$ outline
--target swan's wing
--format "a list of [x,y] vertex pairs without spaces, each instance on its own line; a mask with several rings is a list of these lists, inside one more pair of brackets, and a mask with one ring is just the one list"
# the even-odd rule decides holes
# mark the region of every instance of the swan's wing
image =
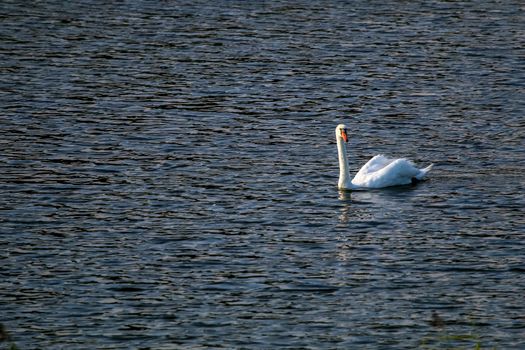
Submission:
[[373,157],[369,162],[367,162],[356,175],[352,181],[355,185],[372,188],[378,188],[399,185],[410,184],[413,177],[417,176],[420,172],[411,162],[405,159],[390,159],[380,155]]
[[376,155],[367,162],[358,172],[355,176],[357,178],[361,178],[367,176],[372,173],[376,172],[384,168],[396,160],[385,157],[384,155]]
[[385,182],[392,183],[392,185],[403,184],[407,184],[411,183],[413,177],[416,177],[420,172],[420,170],[414,166],[412,162],[406,159],[396,159],[391,163],[387,166],[377,172],[377,178],[384,178]]

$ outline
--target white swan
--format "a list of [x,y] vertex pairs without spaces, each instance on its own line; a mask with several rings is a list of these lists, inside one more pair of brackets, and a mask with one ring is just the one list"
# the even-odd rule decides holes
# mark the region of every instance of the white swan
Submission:
[[338,152],[340,171],[338,186],[341,189],[380,188],[399,185],[411,184],[413,181],[420,180],[432,169],[433,163],[426,168],[420,169],[416,168],[411,161],[404,159],[390,159],[382,155],[376,155],[365,164],[357,173],[353,179],[350,177],[346,145],[348,141],[347,128],[344,124],[339,124],[335,129]]

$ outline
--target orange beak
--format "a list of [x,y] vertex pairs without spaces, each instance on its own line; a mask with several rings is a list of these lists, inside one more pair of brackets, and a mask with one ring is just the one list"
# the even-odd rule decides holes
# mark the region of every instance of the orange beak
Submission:
[[348,142],[348,137],[346,132],[347,131],[343,129],[342,131],[341,129],[341,135],[344,141],[347,142]]

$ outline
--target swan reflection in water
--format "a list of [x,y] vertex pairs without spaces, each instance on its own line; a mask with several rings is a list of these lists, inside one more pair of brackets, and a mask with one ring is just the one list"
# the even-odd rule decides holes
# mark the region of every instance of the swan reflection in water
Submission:
[[344,224],[355,222],[376,224],[382,222],[387,223],[391,220],[403,214],[404,211],[410,210],[414,210],[411,199],[415,194],[414,187],[406,186],[397,186],[379,190],[359,190],[353,191],[343,190],[339,190],[338,197],[342,204],[339,217],[339,223]]
[[353,211],[355,210],[355,208],[352,204],[351,200],[352,200],[351,192],[349,191],[343,190],[339,190],[339,200],[343,202],[343,203],[339,217],[339,222],[342,224],[346,224],[354,220],[356,216]]
[[[358,253],[355,249],[367,246],[374,242],[374,231],[369,228],[376,220],[372,210],[366,201],[362,202],[358,200],[359,196],[358,191],[354,192],[343,190],[339,190],[339,199],[342,203],[338,219],[339,220],[337,240],[338,240],[336,255],[341,262],[347,262],[355,260]],[[375,249],[367,251],[366,260],[376,262],[377,258],[377,252]]]
[[405,187],[388,189],[352,191],[340,190],[337,197],[341,203],[338,219],[337,254],[339,261],[352,261],[359,259],[366,261],[368,268],[381,269],[384,264],[380,261],[384,257],[384,244],[390,244],[384,240],[384,233],[395,229],[395,220],[405,210],[413,209],[413,202],[409,199],[416,193]]
[[352,222],[361,222],[366,223],[377,219],[373,212],[377,207],[383,205],[379,202],[383,201],[376,193],[371,196],[369,191],[355,191],[339,190],[339,200],[343,203],[339,217],[340,223],[345,224]]

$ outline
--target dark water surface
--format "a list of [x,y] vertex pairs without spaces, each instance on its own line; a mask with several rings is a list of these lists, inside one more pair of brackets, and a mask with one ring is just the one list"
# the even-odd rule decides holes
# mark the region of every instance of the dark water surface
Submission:
[[[225,348],[364,349],[525,348],[525,92],[525,7],[521,1],[439,2],[423,5],[411,2],[273,1],[269,2],[217,1],[105,2],[3,1],[0,5],[0,295],[1,319],[12,340],[21,349],[180,349]],[[422,167],[435,162],[430,181],[414,186],[364,192],[339,193],[336,188],[338,169],[333,128],[342,121],[351,129],[350,164],[353,171],[376,153],[409,157]]]

